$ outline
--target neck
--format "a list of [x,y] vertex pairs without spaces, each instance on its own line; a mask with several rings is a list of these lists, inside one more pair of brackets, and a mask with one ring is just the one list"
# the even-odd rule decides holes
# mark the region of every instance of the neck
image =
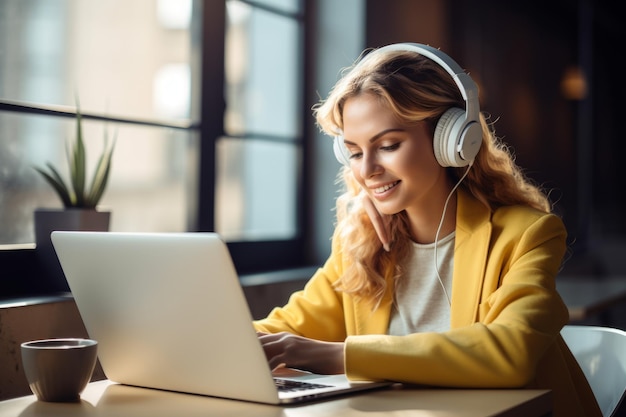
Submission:
[[[457,199],[456,192],[451,195],[452,186],[442,188],[443,192],[438,196],[431,199],[429,204],[420,210],[416,210],[408,211],[409,218],[411,226],[411,235],[415,242],[425,244],[434,242],[436,238],[440,239],[448,235],[454,231],[456,226],[456,213]],[[436,234],[441,222],[441,227],[438,236]],[[446,201],[450,195],[448,202],[446,208]]]

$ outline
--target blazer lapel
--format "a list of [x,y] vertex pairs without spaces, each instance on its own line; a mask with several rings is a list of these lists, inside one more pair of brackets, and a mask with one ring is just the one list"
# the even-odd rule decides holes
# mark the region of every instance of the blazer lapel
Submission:
[[492,230],[490,218],[491,212],[487,207],[464,190],[459,190],[458,194],[453,277],[452,292],[451,328],[473,324],[478,318],[478,307],[481,301],[481,296]]

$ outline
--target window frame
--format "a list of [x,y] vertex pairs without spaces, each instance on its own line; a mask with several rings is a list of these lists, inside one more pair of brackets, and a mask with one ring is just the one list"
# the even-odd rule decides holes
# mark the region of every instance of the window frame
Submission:
[[[248,132],[243,135],[229,135],[225,132],[224,121],[225,104],[223,97],[211,93],[223,90],[225,79],[225,61],[226,2],[213,2],[205,0],[203,9],[202,28],[202,90],[200,122],[200,160],[197,231],[211,231],[215,229],[216,144],[219,138],[243,138],[264,136]],[[301,69],[303,73],[299,106],[305,117],[301,117],[300,164],[297,181],[296,204],[296,236],[292,239],[263,240],[253,241],[231,241],[227,242],[234,263],[239,273],[244,274],[306,266],[305,239],[309,211],[305,203],[306,175],[308,164],[306,156],[309,129],[306,121],[311,110],[305,105],[307,98],[307,86],[310,79],[307,48],[309,41],[308,20],[312,10],[309,2],[303,2],[301,14],[288,14],[251,0],[239,0],[253,7],[299,20],[301,25],[302,40]]]

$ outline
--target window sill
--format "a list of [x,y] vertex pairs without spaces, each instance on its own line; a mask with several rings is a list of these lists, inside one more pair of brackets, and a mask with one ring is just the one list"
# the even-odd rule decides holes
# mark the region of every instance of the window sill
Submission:
[[[253,287],[295,282],[308,280],[317,270],[316,266],[304,267],[250,274],[244,274],[240,276],[240,281],[245,290]],[[71,293],[64,292],[64,293],[49,294],[8,297],[0,299],[0,309],[4,308],[21,307],[50,303],[72,301],[73,299]]]
[[0,309],[23,307],[52,303],[73,301],[72,293],[57,293],[59,294],[26,296],[20,297],[8,298],[0,300]]
[[305,266],[307,267],[292,268],[261,273],[241,274],[240,279],[242,287],[249,287],[263,285],[277,284],[303,280],[307,280],[315,273],[318,268],[317,266]]

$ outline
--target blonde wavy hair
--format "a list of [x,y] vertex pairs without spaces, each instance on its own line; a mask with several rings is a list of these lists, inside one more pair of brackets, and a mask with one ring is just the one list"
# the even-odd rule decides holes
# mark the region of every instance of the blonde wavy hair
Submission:
[[[326,100],[322,100],[313,108],[317,123],[321,130],[332,136],[343,130],[343,108],[347,99],[367,93],[376,96],[382,104],[391,110],[401,122],[410,125],[420,121],[427,121],[433,134],[438,118],[451,107],[465,108],[465,102],[456,84],[448,73],[437,63],[412,51],[373,51],[366,55],[347,70],[331,91]],[[346,167],[339,174],[338,181],[343,182],[345,190],[337,199],[337,222],[333,239],[337,239],[346,261],[347,269],[336,285],[340,290],[372,303],[374,309],[380,302],[386,289],[386,278],[397,278],[402,273],[401,266],[411,250],[411,240],[408,219],[404,211],[390,217],[390,225],[392,248],[388,253],[383,248],[361,202],[361,190],[350,169]],[[482,144],[473,165],[460,186],[493,210],[501,206],[518,205],[529,206],[545,212],[551,212],[551,205],[545,193],[528,179],[517,165],[511,152],[496,136],[492,126],[481,113],[480,120],[482,128]],[[457,182],[468,169],[464,168],[446,168],[452,183]]]

